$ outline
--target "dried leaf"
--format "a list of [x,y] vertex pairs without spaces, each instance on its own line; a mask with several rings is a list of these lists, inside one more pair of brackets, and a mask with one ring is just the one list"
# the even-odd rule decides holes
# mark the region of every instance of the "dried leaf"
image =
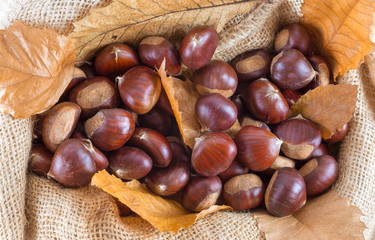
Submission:
[[269,215],[265,210],[257,210],[253,212],[255,218],[258,222],[260,228],[265,234],[267,240],[298,240],[302,239],[307,240],[314,240],[319,239],[323,240],[342,239],[364,239],[363,232],[367,226],[359,220],[363,214],[360,209],[350,204],[349,199],[339,196],[337,192],[332,190],[323,195],[313,199],[309,199],[304,207],[292,215],[280,218]]
[[343,1],[335,0],[305,0],[302,9],[303,16],[299,21],[306,26],[312,35],[313,41],[320,49],[320,54],[328,60],[332,68],[334,78],[345,73],[347,70],[356,69],[364,60],[364,56],[372,52],[375,48],[375,43],[373,39],[371,42],[371,34],[374,34],[375,24],[375,0],[347,0]]
[[164,69],[165,63],[163,60],[162,65],[158,71],[161,81],[169,100],[181,133],[183,141],[187,145],[192,149],[194,148],[195,138],[199,137],[201,132],[200,133],[201,126],[197,119],[195,112],[195,106],[196,102],[200,96],[195,87],[194,83],[187,79],[184,81],[170,76],[168,77]]
[[292,117],[301,114],[305,118],[310,120],[315,123],[320,127],[324,139],[327,139],[338,130],[341,129],[344,124],[350,121],[354,112],[357,99],[358,86],[346,84],[340,84],[336,85],[321,86],[303,95],[292,108]]
[[145,185],[135,180],[128,182],[123,182],[118,178],[103,170],[94,175],[92,179],[92,184],[117,198],[126,205],[133,211],[146,220],[161,232],[169,231],[170,232],[175,233],[180,229],[189,227],[197,220],[211,213],[221,210],[230,210],[231,208],[227,206],[221,206],[215,205],[206,210],[202,211],[199,213],[191,213],[175,201],[163,198],[149,191]]
[[181,0],[136,1],[118,0],[114,0],[108,6],[101,8],[93,9],[90,15],[81,20],[74,23],[75,27],[74,31],[69,35],[77,49],[79,60],[92,58],[95,51],[106,45],[115,42],[125,42],[135,45],[143,38],[150,35],[158,35],[166,37],[168,39],[178,39],[194,26],[201,25],[208,25],[215,26],[218,32],[222,29],[226,22],[238,14],[248,12],[252,7],[254,3],[242,0],[238,1],[232,0],[209,0],[205,1]]
[[74,65],[76,58],[74,44],[66,37],[58,34],[54,31],[49,29],[37,29],[33,27],[27,26],[20,22],[16,21],[8,30],[0,30],[0,54],[2,57],[0,60],[0,112],[11,114],[14,118],[26,118],[34,114],[42,112],[50,108],[56,103],[70,81],[73,75]]

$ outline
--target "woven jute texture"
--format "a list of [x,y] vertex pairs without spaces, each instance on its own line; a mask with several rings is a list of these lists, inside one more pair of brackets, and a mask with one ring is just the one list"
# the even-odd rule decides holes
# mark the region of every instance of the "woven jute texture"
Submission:
[[[80,189],[67,189],[52,181],[27,173],[27,165],[32,136],[32,119],[14,120],[7,115],[0,113],[0,239],[203,239],[265,239],[250,212],[235,213],[231,212],[219,212],[201,219],[188,229],[181,230],[176,234],[160,233],[147,222],[139,217],[120,218],[113,200],[110,196],[94,187],[87,187]],[[348,73],[339,80],[340,83],[348,83],[359,85],[359,96],[356,111],[350,125],[349,133],[340,146],[339,154],[340,176],[334,187],[340,194],[351,199],[354,205],[360,208],[364,215],[362,219],[368,227],[364,234],[366,239],[374,239],[375,219],[375,129],[375,55],[370,55],[359,69]],[[244,51],[256,48],[272,48],[272,42],[277,31],[285,23],[298,21],[302,0],[274,0],[273,3],[257,3],[249,13],[239,16],[228,23],[220,34],[221,41],[215,55],[215,59],[229,60]],[[71,27],[71,22],[87,13],[89,9],[104,3],[97,0],[93,1],[83,0],[41,0],[25,1],[1,1],[0,27],[4,28],[10,25],[13,20],[17,19],[33,25],[50,27],[63,32]]]

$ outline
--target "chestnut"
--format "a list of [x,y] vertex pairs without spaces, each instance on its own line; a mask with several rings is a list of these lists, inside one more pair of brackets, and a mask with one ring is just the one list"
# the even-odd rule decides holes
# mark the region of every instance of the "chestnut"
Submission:
[[260,79],[256,80],[250,84],[246,92],[246,96],[245,98],[246,104],[251,114],[258,119],[268,124],[273,124],[278,123],[284,120],[288,117],[289,113],[289,108],[288,104],[278,88],[273,84],[265,78]]
[[73,72],[73,76],[70,82],[64,91],[60,98],[60,100],[64,100],[66,99],[68,95],[71,90],[72,89],[84,80],[86,79],[86,75],[83,70],[80,69],[75,67]]
[[167,140],[163,135],[156,131],[151,129],[145,128],[136,128],[133,135],[128,142],[130,146],[133,146],[141,149],[147,153],[151,157],[154,166],[159,167],[167,167],[170,163],[172,158],[172,154],[171,149]]
[[231,65],[235,70],[240,81],[253,81],[260,78],[268,75],[270,70],[270,66],[272,58],[270,54],[266,51],[262,49],[255,49],[241,54],[236,57],[231,61]]
[[86,134],[88,137],[94,144],[97,147],[101,150],[106,151],[116,150],[122,146],[129,140],[133,133],[135,128],[135,124],[133,119],[130,113],[122,109],[115,108],[113,109],[105,109],[101,110],[93,117],[87,120],[84,125]]
[[171,116],[162,112],[162,111],[156,108],[152,108],[148,113],[141,115],[138,116],[138,125],[141,127],[149,128],[157,131],[163,135],[167,137],[170,133],[172,124]]
[[295,49],[288,49],[280,53],[273,58],[270,69],[270,75],[273,82],[279,87],[285,89],[290,89],[295,90],[304,87],[310,83],[315,77],[316,73],[310,63],[302,53]]
[[222,172],[218,174],[218,176],[221,180],[224,183],[230,179],[236,176],[248,173],[249,169],[244,166],[238,159],[234,159],[234,160],[228,168]]
[[342,128],[336,131],[336,132],[328,139],[323,140],[327,143],[334,143],[339,141],[343,139],[346,135],[349,129],[349,126],[347,122],[346,124],[344,124]]
[[308,55],[307,58],[315,71],[318,73],[314,79],[307,85],[303,88],[300,90],[304,93],[308,91],[316,88],[320,86],[326,86],[330,84],[330,77],[331,73],[328,62],[323,58],[321,56],[315,55]]
[[198,69],[202,67],[210,61],[215,51],[218,44],[219,39],[219,35],[213,27],[209,26],[197,26],[190,30],[183,39],[180,46],[179,52],[181,60],[188,68],[194,69]]
[[333,184],[337,178],[338,174],[338,165],[336,160],[332,156],[327,155],[315,158],[306,163],[299,171],[303,178],[306,184],[306,190],[308,196],[314,196],[319,194],[323,192],[329,188]]
[[310,36],[305,28],[301,24],[297,23],[292,23],[283,27],[277,34],[275,38],[275,50],[278,54],[279,53],[285,50],[293,48],[293,49],[297,49],[306,56],[311,50],[311,40]]
[[119,211],[120,218],[121,217],[125,217],[131,215],[132,211],[128,206],[121,202],[116,198],[114,198]]
[[172,155],[172,160],[175,161],[181,161],[190,162],[190,155],[186,150],[180,139],[176,138],[178,137],[171,136],[169,136],[166,138],[170,146]]
[[156,36],[150,36],[143,39],[140,43],[138,47],[138,53],[141,61],[146,65],[152,68],[160,68],[162,62],[165,58],[165,69],[167,73],[171,75],[175,75],[179,73],[181,69],[181,65],[179,57],[178,52],[174,45],[164,37]]
[[199,122],[202,126],[202,131],[224,131],[230,128],[236,122],[237,118],[237,109],[234,103],[220,94],[218,93],[214,93],[206,95],[200,96],[196,102],[195,109],[195,113]]
[[183,161],[173,161],[170,165],[165,168],[154,168],[146,177],[144,181],[148,189],[157,194],[163,196],[169,196],[174,194],[183,188],[188,182],[190,178],[189,162]]
[[303,177],[299,174],[297,170],[293,168],[285,167],[277,170],[273,175],[269,183],[265,193],[265,203],[267,211],[271,214],[278,217],[283,217],[294,213],[304,205],[306,201],[306,186]]
[[241,94],[238,94],[234,95],[230,98],[231,100],[235,105],[237,109],[237,117],[241,117],[244,113],[244,109],[243,96]]
[[283,90],[281,90],[281,92],[287,102],[290,108],[291,107],[298,101],[298,100],[301,96],[301,94],[295,90],[287,89]]
[[272,176],[276,170],[277,170],[284,167],[296,168],[296,163],[292,159],[282,156],[278,156],[274,162],[269,168],[261,173],[269,177],[273,177]]
[[161,89],[161,82],[159,77],[151,68],[143,66],[137,66],[128,71],[122,76],[117,78],[118,80],[118,86],[121,98],[124,104],[132,111],[138,114],[144,114],[150,111],[155,105],[159,98],[160,93]]
[[225,204],[230,206],[236,211],[241,211],[251,209],[256,207],[262,202],[264,193],[264,186],[262,181],[257,175],[253,174],[245,174],[243,175],[239,175],[234,177],[229,180],[224,184],[222,193],[223,199]]
[[280,151],[280,147],[282,143],[275,135],[265,129],[253,126],[244,126],[238,133],[235,138],[235,142],[238,148],[238,158],[242,164],[251,170],[256,171],[261,171],[265,170],[271,166],[274,162],[278,156]]
[[107,77],[113,79],[123,74],[128,70],[140,64],[136,52],[129,46],[125,44],[120,43],[116,43],[107,46],[100,51],[97,55],[95,59],[95,69],[98,75]]
[[87,78],[91,78],[96,76],[95,69],[95,68],[92,63],[92,62],[85,61],[83,65],[79,66],[79,70],[80,68],[84,73],[86,77]]
[[162,86],[159,98],[155,106],[164,112],[172,116],[174,116],[174,114],[168,98],[166,93],[163,87]]
[[120,102],[120,98],[117,90],[115,85],[112,81],[105,77],[95,77],[86,80],[74,88],[72,90],[69,95],[69,101],[76,103],[82,108],[81,116],[84,120],[93,116],[101,109],[115,108],[119,106]]
[[299,115],[297,117],[289,119],[281,123],[274,129],[274,133],[277,137],[283,141],[281,148],[281,150],[286,156],[296,160],[303,160],[309,157],[310,154],[320,145],[321,141],[321,134],[319,128],[314,124],[308,120],[305,119]]
[[195,71],[193,77],[193,81],[196,87],[197,91],[201,94],[219,93],[223,95],[223,96],[227,98],[233,95],[236,90],[238,82],[236,73],[232,67],[224,61],[214,60],[205,66]]
[[203,176],[215,176],[223,171],[228,168],[236,156],[237,152],[237,148],[236,145],[230,136],[224,133],[218,132],[209,132],[196,139],[194,147],[191,158],[192,166],[197,173]]
[[88,185],[91,181],[92,176],[94,175],[97,170],[95,162],[93,157],[96,153],[93,150],[91,142],[88,140],[73,139],[69,139],[61,143],[54,154],[48,176],[54,179],[65,186],[70,187],[82,187]]
[[184,189],[182,196],[182,200],[181,202],[183,206],[189,210],[196,212],[199,212],[208,208],[216,204],[217,200],[219,197],[221,192],[222,186],[220,179],[216,176],[210,177],[206,177],[197,175],[190,180]]
[[317,158],[322,156],[324,155],[328,155],[328,151],[326,145],[325,146],[324,142],[321,142],[319,146],[316,148],[314,150],[308,157],[307,159]]
[[241,117],[239,121],[241,126],[242,127],[249,126],[249,125],[262,128],[267,130],[270,131],[270,129],[266,123],[256,120],[252,118],[248,115],[245,115]]
[[45,146],[41,144],[37,144],[37,145],[32,146],[29,162],[29,169],[34,173],[38,175],[43,177],[47,177],[47,173],[48,173],[50,168],[53,155]]
[[48,112],[44,117],[42,125],[42,135],[43,141],[45,145],[51,152],[55,152],[59,144],[70,137],[74,130],[78,121],[81,112],[81,108],[77,104],[69,102],[64,102],[56,105],[51,109]]
[[133,147],[124,146],[110,153],[109,160],[109,169],[118,177],[126,180],[139,179],[144,177],[151,171],[152,167],[152,160],[150,156],[140,149]]

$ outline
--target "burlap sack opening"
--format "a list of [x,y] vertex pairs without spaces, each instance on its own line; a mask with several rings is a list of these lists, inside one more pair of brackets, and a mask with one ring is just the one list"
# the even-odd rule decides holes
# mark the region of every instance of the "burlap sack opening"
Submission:
[[[86,187],[82,189],[67,189],[51,181],[36,176],[27,172],[27,165],[32,136],[32,119],[14,120],[7,115],[0,113],[0,239],[202,239],[265,239],[251,213],[218,212],[200,220],[188,229],[181,230],[175,235],[159,232],[148,223],[139,217],[127,217],[122,221],[118,215],[118,211],[111,197],[95,187]],[[375,109],[375,55],[370,55],[359,69],[349,72],[338,81],[342,83],[348,83],[359,85],[359,96],[354,117],[350,123],[350,132],[342,143],[339,152],[340,176],[333,188],[342,195],[351,199],[354,205],[360,208],[364,215],[362,219],[369,228],[364,233],[366,239],[375,239],[375,202],[375,160],[375,123],[374,119]],[[228,23],[220,34],[221,42],[215,55],[215,59],[229,60],[243,51],[262,47],[271,48],[274,35],[278,28],[286,23],[298,20],[302,0],[274,0],[273,3],[257,3],[249,13],[239,16]],[[30,24],[41,26],[49,26],[62,32],[68,28],[71,22],[87,13],[89,9],[104,2],[83,0],[64,1],[60,0],[26,0],[11,3],[0,15],[0,27],[6,28],[13,20],[18,19]]]

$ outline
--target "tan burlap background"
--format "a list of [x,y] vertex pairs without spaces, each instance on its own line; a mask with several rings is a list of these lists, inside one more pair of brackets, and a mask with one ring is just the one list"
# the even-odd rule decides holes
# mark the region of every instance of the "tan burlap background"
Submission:
[[[265,239],[250,213],[219,212],[200,220],[187,230],[181,230],[175,235],[157,232],[149,223],[137,217],[127,217],[122,224],[112,198],[94,187],[86,187],[82,189],[66,189],[51,181],[37,177],[27,172],[28,155],[31,145],[32,119],[14,120],[7,115],[0,113],[0,239],[201,239]],[[351,199],[364,213],[363,220],[369,229],[364,232],[366,239],[375,239],[375,122],[375,55],[366,58],[366,63],[358,70],[352,71],[344,76],[339,82],[359,85],[360,92],[356,111],[353,119],[350,123],[350,130],[339,151],[340,176],[334,187],[342,195]],[[275,32],[282,25],[288,22],[297,21],[300,13],[301,0],[274,0],[272,4],[267,3],[257,4],[249,14],[240,16],[229,23],[221,34],[221,43],[214,58],[229,60],[244,50],[262,47],[271,47]],[[85,0],[34,0],[30,1],[20,0],[15,2],[7,1],[0,3],[0,27],[5,28],[15,19],[41,26],[49,26],[61,31],[67,28],[72,21],[85,14],[90,8],[99,4],[100,0],[91,1]]]

